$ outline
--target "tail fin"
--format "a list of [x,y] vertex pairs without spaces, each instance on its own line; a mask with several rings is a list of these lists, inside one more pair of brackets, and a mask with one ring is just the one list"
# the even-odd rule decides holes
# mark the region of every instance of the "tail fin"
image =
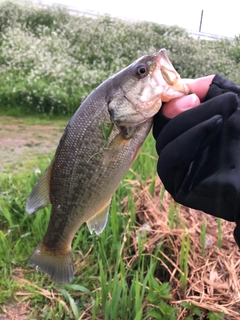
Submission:
[[64,255],[58,255],[50,254],[41,248],[44,246],[40,243],[39,245],[32,254],[29,259],[29,264],[36,267],[36,269],[46,273],[50,276],[52,280],[58,283],[69,283],[72,279],[74,275],[74,268],[72,259],[72,255],[71,251]]

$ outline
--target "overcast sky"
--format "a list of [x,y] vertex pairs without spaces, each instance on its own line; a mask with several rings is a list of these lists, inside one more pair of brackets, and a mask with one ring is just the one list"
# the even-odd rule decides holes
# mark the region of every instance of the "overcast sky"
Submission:
[[116,1],[106,0],[89,0],[85,1],[77,0],[36,0],[40,2],[53,2],[62,4],[73,7],[80,10],[92,10],[117,16],[141,20],[153,21],[161,24],[172,25],[177,25],[194,31],[198,31],[200,22],[201,12],[203,10],[202,32],[212,33],[224,36],[233,37],[240,34],[240,19],[239,8],[240,2],[236,0],[218,1],[220,0],[201,0],[197,1],[189,0],[146,0],[142,1],[138,0],[120,0]]

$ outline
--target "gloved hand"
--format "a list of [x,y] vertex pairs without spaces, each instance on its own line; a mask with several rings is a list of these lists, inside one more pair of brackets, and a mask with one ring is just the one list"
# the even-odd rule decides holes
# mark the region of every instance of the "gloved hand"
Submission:
[[[176,100],[172,100],[171,102],[165,103],[158,113],[154,116],[153,134],[156,139],[164,127],[173,117],[182,112],[198,105],[202,102],[207,101],[212,98],[227,92],[232,92],[237,94],[240,100],[240,86],[237,85],[219,74],[213,76],[209,76],[197,79],[187,79],[186,82],[188,85],[191,92],[195,93],[196,101],[189,102],[190,96],[185,96],[177,100],[181,100],[181,106],[176,106]],[[198,95],[199,99],[196,99]],[[173,103],[175,107],[172,107]],[[165,110],[167,105],[167,111]],[[169,118],[165,115],[169,115]],[[171,104],[171,107],[169,105]]]
[[214,79],[205,100],[207,101],[194,108],[180,114],[171,120],[165,119],[165,125],[160,126],[160,131],[158,126],[159,114],[155,119],[153,131],[157,141],[157,151],[159,155],[158,168],[158,173],[166,189],[173,197],[178,202],[186,206],[203,211],[214,216],[222,218],[229,221],[234,221],[238,224],[234,232],[234,237],[240,248],[240,106],[239,102],[240,88],[218,74]]

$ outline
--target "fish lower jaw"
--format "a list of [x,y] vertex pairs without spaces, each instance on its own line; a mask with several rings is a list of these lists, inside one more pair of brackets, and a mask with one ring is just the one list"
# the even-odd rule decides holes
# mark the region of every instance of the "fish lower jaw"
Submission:
[[150,119],[154,117],[155,113],[156,115],[157,113],[161,108],[162,104],[162,100],[160,100],[151,107],[149,108],[150,107],[142,108],[140,109],[139,112],[143,118],[144,120],[141,122],[145,122]]
[[181,82],[180,84],[179,82],[177,86],[175,86],[169,87],[167,91],[162,95],[162,101],[164,102],[168,102],[174,99],[179,98],[183,96],[187,95],[191,93],[189,88],[188,87],[185,83]]

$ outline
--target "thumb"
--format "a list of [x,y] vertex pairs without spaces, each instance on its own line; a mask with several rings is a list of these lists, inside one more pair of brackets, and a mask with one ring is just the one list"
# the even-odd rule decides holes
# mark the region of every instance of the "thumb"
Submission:
[[180,113],[181,113],[184,111],[188,110],[197,106],[200,104],[200,100],[196,94],[192,94],[185,96],[172,100],[167,103],[164,104],[161,110],[164,116],[171,119]]

